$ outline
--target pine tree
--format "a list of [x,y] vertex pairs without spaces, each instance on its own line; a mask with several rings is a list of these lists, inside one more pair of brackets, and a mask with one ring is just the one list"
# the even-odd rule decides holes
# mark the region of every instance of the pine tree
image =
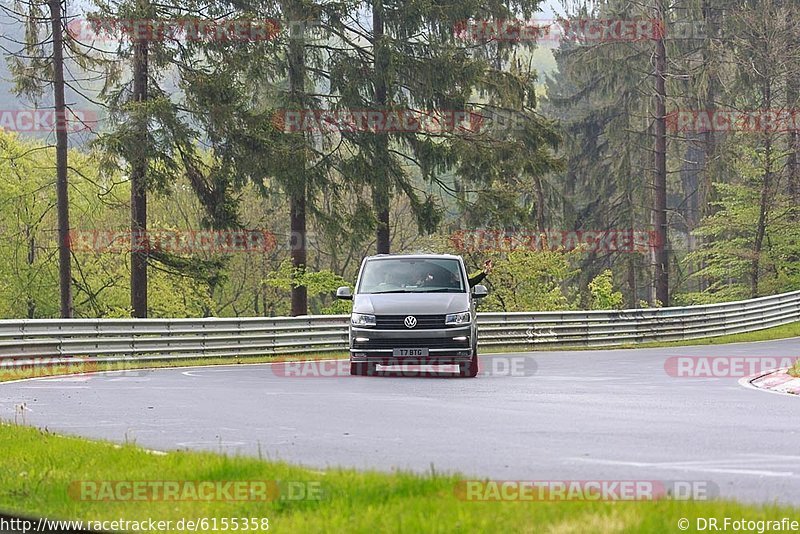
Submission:
[[[42,10],[43,4],[35,1],[19,2],[20,11],[14,12],[3,6],[3,11],[14,16],[26,29],[25,40],[23,50],[13,54],[8,58],[18,93],[39,101],[48,85],[52,89],[55,115],[56,161],[56,187],[57,195],[60,313],[62,318],[71,318],[73,314],[71,254],[69,238],[70,227],[69,216],[68,151],[68,128],[74,120],[66,102],[65,91],[65,33],[64,29],[65,7],[61,0],[47,0],[47,15]],[[40,33],[46,29],[50,29],[50,38],[42,38]],[[30,258],[35,247],[31,237]],[[30,317],[36,310],[29,309]],[[45,50],[50,47],[50,54]]]

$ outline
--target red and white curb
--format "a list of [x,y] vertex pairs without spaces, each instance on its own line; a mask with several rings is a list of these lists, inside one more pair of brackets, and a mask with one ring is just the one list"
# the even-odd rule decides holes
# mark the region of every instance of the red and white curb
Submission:
[[754,388],[776,393],[795,395],[800,395],[800,378],[794,377],[788,374],[788,368],[780,368],[755,377],[747,377],[741,380],[740,383],[745,382],[749,386]]

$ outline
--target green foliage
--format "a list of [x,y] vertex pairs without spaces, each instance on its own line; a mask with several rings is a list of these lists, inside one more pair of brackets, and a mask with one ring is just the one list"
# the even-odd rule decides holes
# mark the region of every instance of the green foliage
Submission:
[[606,269],[594,278],[588,285],[591,301],[591,309],[596,310],[602,310],[621,309],[623,304],[623,297],[622,293],[618,291],[614,291],[613,284],[613,274],[610,269]]
[[325,315],[335,315],[350,314],[352,310],[352,301],[348,300],[342,300],[336,299],[328,306],[322,308],[321,313]]
[[[695,234],[699,242],[697,250],[687,257],[687,261],[702,265],[691,277],[705,281],[706,287],[703,291],[691,292],[680,296],[680,303],[696,304],[745,299],[750,297],[750,275],[754,256],[755,227],[754,222],[758,220],[760,195],[763,184],[763,153],[740,145],[736,164],[737,180],[731,183],[714,182],[714,190],[718,199],[713,204],[715,212],[704,218]],[[758,290],[760,294],[771,294],[800,289],[800,239],[799,208],[784,194],[775,194],[766,223],[764,243],[759,258]]]
[[481,311],[543,311],[573,309],[576,305],[576,297],[574,289],[566,285],[568,281],[578,271],[569,265],[569,255],[559,251],[510,251],[504,258],[497,259],[492,273],[487,279],[491,287],[489,294],[481,303]]
[[269,274],[263,282],[269,286],[285,290],[300,286],[306,286],[308,291],[309,296],[334,291],[341,286],[346,285],[345,280],[340,276],[328,270],[314,272],[292,267],[290,261],[283,261],[278,269]]
[[171,275],[159,269],[151,269],[148,284],[148,292],[152,295],[149,299],[148,307],[152,317],[203,317],[216,315],[216,305],[210,295],[208,286],[200,281],[190,277]]
[[[54,148],[34,142],[25,141],[0,129],[0,318],[58,316],[58,289],[55,190],[53,186]],[[129,317],[130,290],[128,284],[129,252],[103,249],[90,239],[84,241],[86,248],[76,238],[73,253],[73,280],[76,317]],[[95,154],[88,154],[75,150],[70,152],[71,215],[73,233],[87,235],[95,231],[127,231],[127,213],[125,202],[129,194],[128,183],[116,175],[100,175]],[[153,317],[178,317],[214,315],[217,307],[210,294],[208,283],[198,276],[186,277],[186,273],[154,268],[149,285],[149,306]],[[157,217],[163,206],[154,202],[152,211]],[[196,270],[203,261],[194,261],[192,268]]]
[[333,314],[350,313],[350,303],[334,300],[326,304],[338,287],[348,285],[343,277],[329,270],[311,271],[293,267],[289,259],[283,261],[275,271],[269,273],[263,281],[264,285],[288,292],[292,287],[305,286],[312,304],[310,313],[320,312],[326,314]]
[[[0,283],[2,290],[0,297],[0,311],[3,317],[28,317],[53,316],[58,314],[58,278],[56,245],[54,150],[38,143],[20,141],[13,133],[7,133],[0,129]],[[78,168],[82,167],[80,162],[73,162]]]
[[647,301],[643,300],[638,301],[636,308],[642,309],[654,307],[654,308],[658,308],[663,307],[663,303],[657,299],[655,299],[653,304],[651,306],[651,303]]

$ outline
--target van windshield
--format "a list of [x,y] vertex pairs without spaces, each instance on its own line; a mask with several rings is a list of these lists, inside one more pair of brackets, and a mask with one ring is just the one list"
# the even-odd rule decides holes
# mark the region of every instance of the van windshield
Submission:
[[378,294],[383,293],[404,293],[408,292],[421,293],[443,292],[454,293],[466,292],[466,285],[459,261],[454,259],[398,258],[368,260],[364,266],[359,282],[358,293]]

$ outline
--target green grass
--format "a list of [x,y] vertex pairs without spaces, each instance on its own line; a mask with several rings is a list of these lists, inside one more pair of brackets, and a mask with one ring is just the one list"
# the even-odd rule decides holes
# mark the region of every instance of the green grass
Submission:
[[494,346],[483,350],[483,353],[495,352],[552,351],[595,350],[641,348],[656,348],[686,346],[694,346],[717,345],[732,343],[767,341],[796,337],[800,337],[800,321],[752,332],[711,337],[688,340],[656,342],[632,343],[621,345],[617,345],[586,347],[552,347],[545,343],[540,343],[525,345]]
[[789,375],[800,378],[800,359],[798,359],[790,369],[789,367],[788,373]]
[[[724,501],[586,502],[472,502],[460,500],[453,490],[461,477],[454,475],[361,472],[335,469],[322,472],[253,458],[231,457],[209,453],[177,452],[159,456],[130,444],[122,446],[61,436],[22,426],[0,423],[0,442],[4,451],[0,458],[0,509],[30,515],[91,521],[124,519],[130,521],[211,518],[269,518],[271,532],[549,532],[553,533],[614,532],[677,532],[678,519],[699,517],[763,519],[796,518],[799,510],[771,505],[753,506]],[[96,502],[77,499],[68,490],[71,483],[84,480],[253,481],[302,481],[321,485],[322,500],[225,501],[143,502]]]
[[347,358],[347,352],[338,351],[304,354],[268,355],[244,357],[223,357],[187,358],[170,360],[150,361],[142,361],[130,360],[112,363],[90,362],[71,365],[55,365],[12,367],[0,367],[0,382],[30,378],[85,373],[99,371],[120,371],[147,368],[189,367],[194,366],[219,365],[241,365],[259,363],[290,361]]
[[788,324],[761,330],[751,332],[736,334],[732,334],[716,337],[703,338],[692,340],[668,342],[655,342],[636,345],[637,348],[703,345],[716,345],[733,343],[767,341],[787,338],[800,337],[800,321],[796,321]]

